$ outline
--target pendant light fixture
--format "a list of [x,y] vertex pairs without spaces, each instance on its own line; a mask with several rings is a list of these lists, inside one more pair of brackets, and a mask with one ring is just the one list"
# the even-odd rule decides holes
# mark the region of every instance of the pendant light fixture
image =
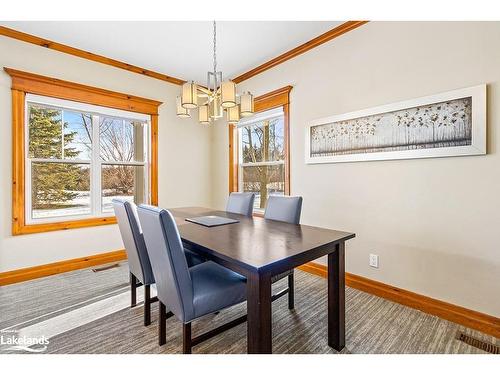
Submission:
[[[230,80],[223,81],[223,76],[221,71],[217,71],[216,46],[217,37],[216,28],[216,23],[214,20],[213,25],[213,71],[207,72],[207,84],[206,88],[198,85],[193,81],[183,83],[181,95],[177,100],[177,117],[184,118],[190,117],[189,111],[198,108],[198,119],[201,124],[209,124],[218,119],[223,117],[225,111],[228,123],[235,123],[240,120],[240,116],[245,117],[253,115],[254,111],[254,102],[253,95],[247,92],[240,96],[236,93],[236,84]],[[240,103],[238,105],[238,96]]]
[[227,119],[228,123],[233,124],[235,124],[239,122],[240,120],[240,106],[238,105],[235,106],[227,109]]
[[181,96],[178,96],[176,99],[177,115],[178,117],[183,118],[187,118],[191,117],[188,110],[182,106],[181,100]]
[[209,106],[210,105],[207,104],[199,106],[198,110],[199,114],[199,123],[205,125],[210,123],[209,112]]
[[241,116],[244,117],[252,116],[254,113],[254,101],[253,96],[250,92],[246,92],[241,95],[240,110]]

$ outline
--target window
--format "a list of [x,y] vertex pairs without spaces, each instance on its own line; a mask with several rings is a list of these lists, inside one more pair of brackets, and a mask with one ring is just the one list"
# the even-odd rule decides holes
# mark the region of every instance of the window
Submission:
[[10,69],[3,68],[12,78],[13,157],[12,234],[17,235],[116,223],[111,203],[113,197],[121,197],[135,202],[157,204],[157,158],[158,108],[161,102]]
[[289,93],[292,87],[288,86],[261,96],[255,99],[255,106],[256,114],[251,117],[242,119],[237,126],[231,125],[229,130],[230,148],[229,191],[254,192],[256,196],[254,208],[257,214],[262,213],[265,208],[269,195],[290,195],[289,174],[289,128],[288,123]]
[[138,204],[149,202],[147,173],[149,156],[148,133],[150,116],[34,95],[26,95],[26,126],[28,144],[26,159],[26,213],[27,223],[57,221],[62,217],[81,218],[113,215],[112,199],[116,197],[124,198]]
[[245,192],[255,192],[255,197],[254,209],[264,209],[269,195],[285,195],[285,160],[284,115],[283,111],[280,107],[278,110],[272,110],[260,113],[250,120],[240,122],[238,126],[239,146],[239,190]]

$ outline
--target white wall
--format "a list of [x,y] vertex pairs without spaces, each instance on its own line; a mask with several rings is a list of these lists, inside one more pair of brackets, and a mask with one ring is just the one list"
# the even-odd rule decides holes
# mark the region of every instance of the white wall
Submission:
[[[292,84],[290,111],[291,141],[291,192],[304,197],[302,223],[356,232],[357,238],[347,244],[347,271],[442,300],[496,316],[500,315],[500,156],[498,152],[500,111],[500,23],[473,23],[372,22],[240,84],[239,91],[249,90],[257,95]],[[474,85],[488,83],[488,156],[483,156],[310,165],[304,163],[304,129],[310,120]],[[214,206],[223,208],[228,190],[228,138],[226,125],[220,123],[213,132],[212,172],[214,177],[212,200]],[[380,254],[380,267],[377,271],[368,266],[368,253]]]
[[12,181],[11,96],[10,91],[11,79],[3,70],[4,66],[26,71],[152,99],[162,101],[159,114],[159,205],[165,207],[192,205],[210,206],[210,132],[208,128],[199,126],[195,121],[177,119],[175,115],[175,96],[179,94],[180,87],[175,85],[76,57],[0,36],[0,121],[0,272],[121,249],[123,247],[117,226],[113,225],[16,236],[11,236],[12,200],[11,187]]

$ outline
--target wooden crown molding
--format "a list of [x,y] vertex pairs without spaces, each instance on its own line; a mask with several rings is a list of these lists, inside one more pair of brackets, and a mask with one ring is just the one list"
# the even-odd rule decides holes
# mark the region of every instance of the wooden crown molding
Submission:
[[5,272],[0,273],[0,286],[3,286],[11,284],[30,280],[76,270],[104,264],[123,261],[127,259],[126,253],[124,249],[115,251],[99,254],[52,263]]
[[[421,311],[485,333],[495,337],[500,338],[500,318],[492,316],[449,303],[435,299],[387,284],[349,273],[346,273],[346,286],[354,288]],[[327,266],[317,263],[311,262],[299,267],[301,270],[326,278],[328,273]]]
[[33,44],[43,47],[96,62],[108,65],[131,72],[143,75],[177,85],[182,85],[185,81],[174,77],[126,63],[100,55],[89,52],[76,48],[39,37],[2,26],[0,26],[0,35]]
[[[63,44],[9,28],[0,25],[0,35],[29,43],[96,62],[104,64],[174,84],[181,85],[187,81],[181,79],[146,69],[120,61]],[[265,71],[286,61],[312,49],[337,37],[367,23],[369,21],[348,21],[295,48],[282,54],[255,68],[234,78],[233,81],[239,83]]]
[[336,27],[301,45],[274,58],[238,76],[233,79],[234,83],[239,83],[261,73],[310,50],[339,36],[363,25],[369,21],[348,21]]
[[158,108],[162,102],[121,93],[54,78],[5,67],[3,68],[12,78],[12,90],[69,100],[130,111],[154,115],[158,114]]

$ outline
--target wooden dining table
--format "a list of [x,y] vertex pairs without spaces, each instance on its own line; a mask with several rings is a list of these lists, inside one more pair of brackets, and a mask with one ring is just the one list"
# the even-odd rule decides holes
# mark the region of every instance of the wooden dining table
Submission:
[[[356,234],[306,225],[291,224],[257,217],[251,217],[200,207],[182,207],[169,209],[175,219],[182,239],[185,246],[205,257],[246,277],[247,281],[247,353],[272,353],[272,314],[271,277],[277,275],[323,256],[328,255],[328,345],[338,351],[345,347],[345,241],[354,238]],[[213,227],[207,227],[186,221],[186,218],[190,218],[210,215],[220,216],[239,220],[235,223]]]

